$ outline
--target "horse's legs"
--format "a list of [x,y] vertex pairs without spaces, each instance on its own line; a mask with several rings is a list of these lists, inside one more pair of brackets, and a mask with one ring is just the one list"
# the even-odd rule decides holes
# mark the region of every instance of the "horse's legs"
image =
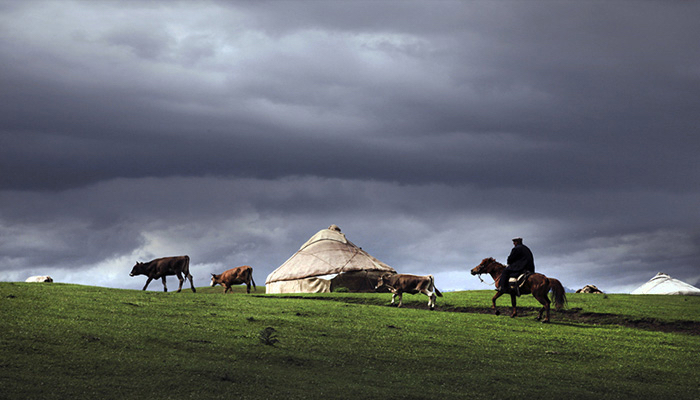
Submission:
[[540,310],[538,315],[537,320],[542,320],[542,315],[546,310],[546,318],[541,322],[545,323],[549,322],[550,314],[550,302],[547,296],[547,292],[543,295],[539,292],[533,293],[533,297],[534,297],[544,306]]
[[154,278],[149,277],[148,278],[145,285],[142,290],[144,290],[145,291],[149,284],[152,280]]
[[164,274],[162,277],[162,281],[164,288],[164,292],[167,292],[166,277]]
[[517,313],[516,300],[516,296],[515,294],[511,294],[512,313],[511,318],[516,317]]
[[500,312],[497,310],[496,305],[496,301],[503,293],[499,291],[497,291],[497,292],[492,299],[492,308],[495,312],[495,315],[500,315]]

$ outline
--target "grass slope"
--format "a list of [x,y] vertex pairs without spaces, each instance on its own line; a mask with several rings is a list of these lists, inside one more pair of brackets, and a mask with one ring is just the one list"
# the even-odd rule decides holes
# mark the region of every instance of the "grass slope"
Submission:
[[[515,319],[476,312],[443,312],[447,310],[483,310],[490,305],[491,290],[447,293],[437,301],[441,311],[426,311],[426,296],[404,296],[405,309],[386,307],[390,294],[335,294],[293,296],[263,295],[264,288],[247,296],[240,287],[235,294],[222,295],[223,288],[198,288],[197,294],[185,289],[182,293],[147,292],[61,284],[0,283],[0,399],[61,399],[68,398],[135,399],[236,398],[435,399],[456,398],[495,399],[545,398],[590,399],[649,398],[697,399],[700,382],[700,336],[683,330],[666,332],[624,326],[620,321],[645,320],[684,325],[700,323],[700,297],[569,294],[569,313],[553,313],[553,324],[545,325],[534,321],[536,305],[530,296],[518,299],[525,316]],[[274,327],[279,343],[266,346],[258,336],[266,327]],[[572,318],[572,313],[607,316],[594,321]]]

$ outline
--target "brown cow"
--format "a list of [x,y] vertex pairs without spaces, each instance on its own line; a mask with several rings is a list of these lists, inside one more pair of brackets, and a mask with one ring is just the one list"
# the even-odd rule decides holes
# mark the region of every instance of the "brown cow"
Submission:
[[166,275],[177,275],[180,283],[177,292],[181,291],[184,280],[188,278],[191,284],[192,291],[196,292],[193,282],[193,278],[189,271],[189,257],[186,255],[182,256],[160,258],[144,263],[137,262],[131,271],[130,276],[145,275],[149,278],[142,290],[145,290],[149,284],[153,279],[161,279],[164,286],[164,291],[167,292]]
[[232,285],[235,285],[245,283],[247,287],[246,290],[248,294],[250,291],[251,281],[255,291],[256,289],[255,283],[252,276],[252,267],[246,265],[230,269],[218,275],[212,273],[211,284],[211,288],[218,284],[219,284],[225,287],[225,293],[232,289]]
[[398,307],[402,307],[402,293],[408,293],[412,294],[423,293],[429,297],[428,307],[433,310],[435,306],[436,295],[442,297],[442,293],[434,286],[434,278],[432,275],[424,276],[420,276],[404,274],[396,274],[386,273],[379,278],[375,289],[379,289],[386,286],[392,293],[392,297],[391,304],[393,305],[398,295],[399,301]]

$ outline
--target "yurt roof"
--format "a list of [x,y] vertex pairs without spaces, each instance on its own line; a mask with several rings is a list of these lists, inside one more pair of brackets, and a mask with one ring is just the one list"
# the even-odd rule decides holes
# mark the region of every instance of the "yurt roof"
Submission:
[[659,273],[643,285],[631,292],[631,294],[660,294],[683,295],[700,295],[700,289],[693,286],[680,280],[673,278],[665,273],[659,272]]
[[271,282],[292,280],[331,275],[354,271],[383,271],[395,273],[394,269],[370,255],[361,248],[350,242],[336,225],[332,225],[328,228],[321,230],[304,243],[298,251],[267,277],[266,284]]

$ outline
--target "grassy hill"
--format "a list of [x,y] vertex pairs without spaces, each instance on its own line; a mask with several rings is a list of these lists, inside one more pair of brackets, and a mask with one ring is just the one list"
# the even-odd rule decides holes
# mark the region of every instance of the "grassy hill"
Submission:
[[[553,312],[551,325],[535,322],[536,302],[529,296],[520,299],[522,317],[512,318],[487,313],[493,291],[446,292],[433,313],[426,309],[427,297],[404,295],[405,309],[388,307],[390,294],[263,295],[265,289],[246,295],[240,286],[235,294],[223,295],[223,288],[198,288],[198,293],[123,290],[64,284],[1,283],[0,288],[0,398],[17,399],[143,399],[228,398],[253,399],[287,398],[334,399],[516,399],[526,398],[609,399],[632,398],[663,399],[698,399],[700,391],[700,297],[569,294],[569,307],[563,312]],[[265,328],[273,328],[272,337],[265,337]],[[510,300],[500,299],[504,312]]]

